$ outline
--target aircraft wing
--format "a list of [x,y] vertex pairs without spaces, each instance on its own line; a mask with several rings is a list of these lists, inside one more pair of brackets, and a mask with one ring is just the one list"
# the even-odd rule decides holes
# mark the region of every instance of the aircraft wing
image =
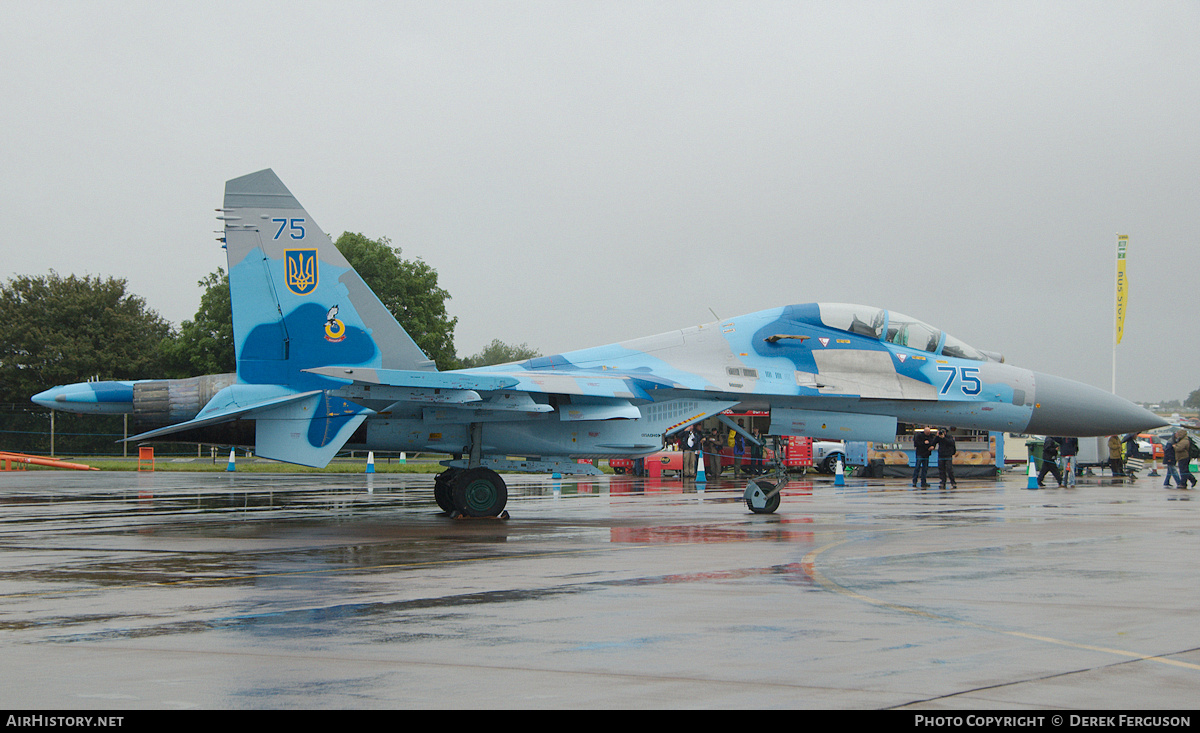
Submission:
[[652,401],[648,389],[680,386],[669,380],[641,374],[634,376],[625,374],[590,371],[515,370],[510,372],[490,371],[485,373],[467,372],[430,372],[378,369],[347,366],[309,368],[304,371],[351,382],[356,389],[342,390],[345,396],[409,402],[456,404],[477,408],[485,408],[498,402],[495,396],[524,394],[525,398],[516,400],[513,404],[540,405],[530,411],[552,411],[553,407],[546,403],[534,401],[529,395],[559,395],[590,399],[595,402],[607,400],[626,403],[630,400]]

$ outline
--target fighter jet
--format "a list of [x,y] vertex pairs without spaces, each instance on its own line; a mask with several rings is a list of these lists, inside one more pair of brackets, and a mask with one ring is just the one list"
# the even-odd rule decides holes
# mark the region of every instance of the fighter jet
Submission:
[[347,445],[376,450],[438,452],[455,455],[435,483],[435,497],[445,511],[471,516],[499,516],[508,496],[500,471],[598,472],[576,459],[639,456],[657,451],[671,434],[731,408],[770,411],[769,434],[856,441],[894,442],[900,422],[994,431],[1072,436],[1121,434],[1166,424],[1160,417],[1119,397],[1084,384],[1007,365],[998,354],[981,351],[917,319],[876,307],[835,303],[790,305],[631,341],[491,367],[440,372],[392,316],[272,170],[268,169],[227,181],[221,214],[228,259],[237,373],[188,379],[66,385],[36,395],[33,401],[55,409],[102,412],[125,411],[166,425],[128,439],[137,442],[164,438],[201,440],[223,426],[239,429],[261,457],[321,468]]

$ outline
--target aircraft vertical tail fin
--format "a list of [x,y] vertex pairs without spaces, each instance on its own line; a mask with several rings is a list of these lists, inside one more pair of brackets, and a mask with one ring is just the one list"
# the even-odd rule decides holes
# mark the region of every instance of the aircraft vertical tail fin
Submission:
[[217,422],[243,417],[255,418],[256,450],[260,456],[311,466],[325,466],[371,411],[330,393],[345,383],[307,370],[330,366],[353,366],[416,371],[436,371],[433,364],[389,312],[271,169],[227,181],[223,207],[238,381],[215,396],[194,421]]
[[430,371],[434,366],[271,169],[227,181],[223,209],[238,376],[243,382],[287,385],[303,390],[311,379],[301,369],[337,364]]

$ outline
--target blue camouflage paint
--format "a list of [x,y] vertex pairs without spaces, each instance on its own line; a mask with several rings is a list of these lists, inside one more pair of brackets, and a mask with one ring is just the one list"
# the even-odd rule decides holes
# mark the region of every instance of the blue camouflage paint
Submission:
[[[370,336],[359,326],[346,324],[343,339],[337,342],[330,342],[325,336],[326,313],[328,309],[321,304],[309,303],[295,309],[283,318],[290,341],[288,360],[252,360],[255,354],[272,352],[279,332],[276,324],[261,324],[250,331],[243,345],[242,352],[247,355],[238,376],[247,383],[258,384],[278,383],[281,375],[285,383],[300,391],[316,389],[335,389],[341,384],[328,378],[301,371],[305,369],[334,364],[352,366],[379,366],[380,354]],[[276,366],[263,361],[286,361],[282,371]]]
[[93,384],[92,391],[97,402],[132,402],[133,398],[133,382],[98,382]]
[[324,447],[339,434],[343,427],[362,411],[361,407],[344,399],[335,397],[326,393],[323,399],[324,416],[314,418],[309,423],[307,437],[309,444],[315,447]]

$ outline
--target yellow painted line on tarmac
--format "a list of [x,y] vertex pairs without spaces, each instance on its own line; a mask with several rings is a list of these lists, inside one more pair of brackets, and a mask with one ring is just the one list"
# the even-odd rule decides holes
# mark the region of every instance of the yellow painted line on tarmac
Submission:
[[848,538],[835,542],[829,543],[806,554],[801,563],[805,572],[826,589],[868,604],[920,617],[953,623],[985,631],[1072,648],[1110,654],[1132,659],[1155,662],[1173,666],[1196,670],[1200,670],[1200,665],[1162,657],[1117,649],[1084,644],[1036,634],[999,628],[929,612],[910,606],[885,601],[871,597],[842,586],[831,580],[817,569],[816,561],[819,556],[829,550],[852,541]]

